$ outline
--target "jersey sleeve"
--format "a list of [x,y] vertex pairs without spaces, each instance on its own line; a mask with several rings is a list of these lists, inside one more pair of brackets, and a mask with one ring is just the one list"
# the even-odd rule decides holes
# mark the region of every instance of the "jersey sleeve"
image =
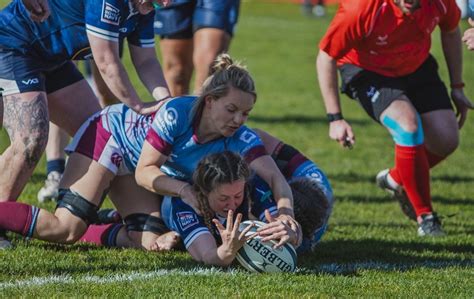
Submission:
[[271,190],[267,183],[263,179],[256,175],[251,179],[250,187],[251,201],[251,213],[261,221],[265,221],[265,211],[267,208],[272,216],[276,216],[278,213],[276,204]]
[[442,31],[447,32],[454,30],[458,25],[460,20],[461,14],[461,12],[455,0],[439,0],[440,4],[445,6],[441,8],[446,10],[445,13],[441,19],[440,18],[439,26]]
[[172,223],[171,225],[181,237],[186,248],[186,249],[200,236],[204,234],[212,234],[206,226],[202,217],[196,214],[196,213],[190,206],[186,204],[179,198],[173,197],[171,200],[172,209],[172,213],[171,218]]
[[127,37],[127,41],[132,45],[144,48],[155,48],[154,30],[153,26],[155,13],[154,11],[146,15],[141,15],[139,19],[138,24],[135,30]]
[[119,34],[121,11],[125,1],[115,0],[85,0],[85,24],[87,33],[103,39],[118,42],[119,40]]
[[357,3],[362,1],[355,1],[351,0],[349,1],[342,1],[326,33],[320,41],[319,48],[333,58],[336,59],[342,58],[349,50],[357,46],[365,36],[365,32],[364,25],[367,20],[362,19],[361,7]]
[[249,164],[256,159],[262,156],[267,155],[265,148],[259,136],[252,130],[245,126],[242,126],[236,133],[236,138],[238,139],[237,144],[237,148],[232,150],[240,153],[240,154],[245,160]]
[[155,116],[150,129],[147,134],[146,139],[156,150],[163,154],[168,156],[171,153],[172,147],[176,137],[180,134],[182,128],[186,125],[188,116],[176,104],[179,99],[178,99],[167,102],[163,107],[161,107],[158,111]]

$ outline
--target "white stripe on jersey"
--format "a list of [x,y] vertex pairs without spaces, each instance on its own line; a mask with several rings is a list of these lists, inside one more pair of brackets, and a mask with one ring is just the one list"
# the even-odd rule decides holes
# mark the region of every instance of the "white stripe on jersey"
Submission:
[[212,235],[209,230],[205,227],[202,227],[195,230],[189,235],[187,237],[184,241],[184,243],[187,250],[191,244],[200,236],[204,234],[210,234],[212,237]]
[[97,29],[103,31],[105,31],[100,29],[99,28],[88,25],[86,25],[87,29],[86,32],[92,35],[100,38],[103,39],[115,42],[119,42],[118,33],[106,31],[105,30],[106,34],[101,33],[103,32],[98,32],[94,30]]

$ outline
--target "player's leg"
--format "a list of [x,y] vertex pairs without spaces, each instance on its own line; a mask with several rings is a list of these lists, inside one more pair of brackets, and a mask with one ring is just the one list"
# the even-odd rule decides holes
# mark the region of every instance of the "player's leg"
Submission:
[[72,62],[68,62],[59,69],[47,74],[48,103],[51,121],[68,133],[72,137],[82,124],[91,116],[100,109],[97,98],[92,89]]
[[49,130],[48,126],[49,120],[47,99],[45,92],[32,91],[34,92],[29,92],[9,94],[4,93],[3,101],[4,105],[4,116],[3,123],[10,140],[10,144],[0,157],[0,201],[16,200],[31,176],[46,146]]
[[135,247],[139,247],[148,250],[170,250],[177,244],[178,240],[176,233],[170,232],[161,218],[161,207],[162,197],[141,187],[137,184],[133,175],[120,176],[112,185],[110,196],[119,213],[123,217],[125,225],[124,233],[121,239],[119,235],[118,243],[122,242],[126,244],[131,242]]
[[44,202],[48,200],[55,200],[58,195],[58,190],[59,182],[65,169],[65,155],[64,150],[69,140],[67,133],[53,123],[49,122],[49,136],[45,151],[47,160],[46,165],[46,171],[47,179],[45,180],[45,184],[39,191],[37,196],[39,202]]
[[421,115],[425,137],[425,142],[430,168],[434,167],[452,153],[458,147],[459,141],[459,129],[448,91],[445,85],[438,74],[438,66],[434,57],[430,56],[416,72],[409,77],[410,87],[409,96],[418,111]]
[[177,96],[185,94],[189,94],[189,87],[193,70],[192,55],[193,51],[192,32],[192,16],[195,4],[194,1],[183,2],[175,4],[162,8],[156,10],[155,19],[155,33],[161,37],[160,46],[162,57],[162,65],[165,77],[172,95]]
[[227,52],[231,41],[238,18],[239,13],[240,1],[236,0],[215,0],[213,1],[197,1],[196,7],[193,20],[194,40],[193,64],[196,71],[194,85],[195,92],[199,92],[199,90],[205,80],[209,75],[210,67],[212,63],[218,55],[223,52]]
[[76,242],[85,232],[89,223],[94,222],[97,210],[101,203],[103,196],[115,175],[109,170],[90,158],[74,152],[70,158],[60,185],[60,191],[57,208],[54,214],[46,210],[21,203],[11,202],[0,203],[0,228],[21,234],[21,235],[51,242],[70,244]]

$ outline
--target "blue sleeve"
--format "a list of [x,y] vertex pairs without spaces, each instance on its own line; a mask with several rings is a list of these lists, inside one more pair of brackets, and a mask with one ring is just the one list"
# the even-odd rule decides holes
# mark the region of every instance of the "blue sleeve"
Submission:
[[175,230],[181,237],[186,248],[187,248],[200,236],[204,234],[211,234],[211,233],[205,224],[203,218],[197,214],[193,209],[179,198],[175,197],[171,198],[169,197],[162,205],[162,213],[166,214],[171,223],[168,225],[170,229]]
[[243,125],[235,134],[233,140],[235,140],[234,148],[231,148],[232,151],[240,153],[240,154],[246,161],[249,164],[256,159],[262,156],[267,155],[265,148],[260,138],[254,131],[250,129]]
[[277,212],[277,207],[271,190],[267,183],[263,179],[256,175],[252,178],[250,184],[251,188],[250,192],[252,201],[251,206],[251,213],[261,221],[266,221],[264,212],[267,208],[272,216],[276,216],[278,211]]
[[127,37],[127,41],[132,45],[144,48],[155,48],[154,30],[153,26],[154,22],[154,17],[155,13],[154,11],[146,15],[140,15],[139,20],[137,26],[133,32]]
[[172,150],[172,146],[175,140],[175,137],[179,136],[183,128],[187,127],[189,123],[187,111],[183,110],[186,109],[179,102],[182,98],[178,98],[168,102],[162,107],[158,111],[155,116],[151,127],[147,135],[146,139],[156,150],[165,155],[169,155]]
[[125,2],[118,0],[85,0],[85,24],[87,33],[103,39],[118,42],[119,40],[119,34],[121,11]]

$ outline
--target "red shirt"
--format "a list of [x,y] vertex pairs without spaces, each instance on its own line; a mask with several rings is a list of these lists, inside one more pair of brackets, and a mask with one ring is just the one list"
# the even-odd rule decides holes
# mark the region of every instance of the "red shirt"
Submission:
[[406,75],[415,71],[424,61],[428,57],[431,44],[431,34],[438,24],[443,31],[452,31],[457,27],[460,19],[460,11],[454,0],[420,0],[421,7],[412,14],[406,15],[395,5],[393,0],[342,0],[338,10],[319,46],[324,51],[337,60],[338,65],[349,63],[386,76],[395,77]]

